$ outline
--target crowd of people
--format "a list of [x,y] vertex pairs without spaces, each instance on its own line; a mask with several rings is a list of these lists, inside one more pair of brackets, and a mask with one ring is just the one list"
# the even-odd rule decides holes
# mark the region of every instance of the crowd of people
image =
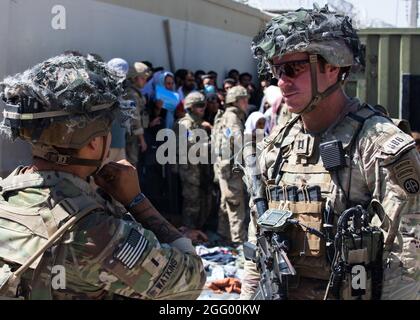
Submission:
[[[242,180],[243,174],[236,169],[233,159],[221,159],[221,150],[226,147],[234,156],[237,151],[232,144],[235,136],[247,137],[255,140],[257,129],[266,137],[276,128],[281,128],[291,119],[292,115],[287,108],[281,108],[284,102],[282,93],[274,78],[260,78],[258,86],[254,84],[252,75],[247,72],[241,73],[233,68],[226,74],[222,85],[218,85],[218,74],[214,71],[178,69],[173,73],[161,67],[154,67],[150,61],[135,62],[131,65],[123,58],[114,58],[107,62],[96,54],[89,54],[94,58],[103,62],[127,81],[124,101],[135,105],[135,115],[127,127],[119,118],[112,123],[112,138],[109,161],[117,161],[126,159],[137,169],[143,192],[163,215],[182,230],[188,230],[196,243],[208,241],[207,235],[210,231],[216,244],[237,246],[246,241],[249,218],[249,195]],[[182,129],[188,134],[188,147],[182,155],[177,149],[177,164],[160,163],[157,157],[157,150],[165,141],[157,140],[158,132],[164,129],[173,129],[179,141]],[[192,135],[193,129],[204,129],[206,133],[211,152],[217,152],[214,163],[191,163],[188,159],[184,162],[179,159],[187,156],[189,149],[198,140]],[[67,51],[66,54],[82,55],[75,51]]]
[[[282,96],[280,90],[271,79],[264,79],[255,85],[251,74],[233,69],[228,72],[221,85],[218,84],[218,73],[211,71],[179,69],[174,74],[161,67],[155,67],[148,61],[136,62],[131,65],[124,59],[114,58],[107,62],[108,66],[127,78],[127,92],[124,98],[136,104],[136,115],[128,130],[118,119],[113,123],[110,162],[126,159],[137,168],[143,191],[160,212],[177,225],[190,230],[201,230],[199,240],[207,240],[205,233],[209,231],[216,236],[215,241],[222,244],[237,245],[242,243],[246,240],[247,212],[247,195],[241,172],[232,173],[234,162],[223,160],[216,155],[214,163],[190,163],[160,164],[155,153],[164,142],[157,140],[157,133],[163,129],[172,129],[179,138],[180,131],[191,132],[195,129],[203,129],[207,134],[207,142],[213,151],[222,147],[224,138],[228,140],[236,135],[255,137],[256,130],[260,129],[264,135],[269,134],[275,125],[286,122],[289,118],[287,111],[281,109]],[[197,140],[190,135],[187,152]],[[226,128],[230,131],[230,136],[226,136]],[[178,159],[185,155],[177,154]]]

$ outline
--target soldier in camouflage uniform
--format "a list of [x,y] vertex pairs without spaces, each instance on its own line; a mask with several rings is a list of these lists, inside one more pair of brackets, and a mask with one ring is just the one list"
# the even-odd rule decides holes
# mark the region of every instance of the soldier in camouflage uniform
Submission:
[[[178,166],[182,187],[183,204],[182,215],[182,221],[183,225],[193,229],[200,229],[204,226],[209,214],[209,199],[210,193],[207,189],[209,186],[209,182],[204,180],[206,171],[208,164],[204,163],[192,163],[192,159],[188,156],[193,146],[198,147],[197,134],[202,134],[202,138],[206,138],[206,141],[199,141],[207,151],[208,147],[207,133],[205,129],[209,124],[203,121],[206,105],[206,98],[201,92],[192,92],[185,98],[184,103],[186,111],[186,115],[177,122],[175,126],[175,131],[177,135],[178,147],[178,152],[180,152],[181,144],[186,143],[187,147],[184,151],[187,154],[179,154],[179,166]],[[198,153],[203,149],[196,149],[196,157],[206,156]]]
[[148,127],[149,123],[149,116],[146,109],[146,98],[142,95],[141,90],[147,82],[147,80],[151,74],[150,69],[144,64],[136,61],[133,66],[129,70],[127,77],[128,83],[127,93],[124,98],[135,102],[136,106],[135,116],[132,121],[131,132],[128,132],[126,138],[126,156],[128,161],[137,168],[139,152],[139,145],[141,152],[145,152],[147,148],[144,136],[144,129]]
[[233,172],[233,165],[238,152],[242,148],[245,121],[249,97],[246,89],[241,86],[236,86],[228,90],[225,102],[226,108],[222,115],[215,120],[215,126],[212,141],[217,158],[214,168],[215,174],[219,183],[221,194],[221,202],[219,210],[218,233],[226,240],[237,244],[242,243],[245,239],[246,234],[244,226],[245,213],[244,194],[244,183],[243,185],[241,174],[237,172]]
[[[291,210],[294,218],[324,232],[335,228],[338,218],[343,211],[358,204],[368,209],[376,208],[372,224],[380,227],[384,237],[383,246],[379,241],[378,248],[382,250],[383,280],[378,285],[382,285],[381,299],[419,299],[420,269],[420,187],[420,157],[415,148],[413,139],[402,131],[388,118],[371,107],[345,95],[342,85],[353,65],[361,62],[360,43],[349,18],[330,12],[327,8],[314,7],[313,11],[302,9],[275,17],[267,24],[266,29],[253,40],[252,49],[259,62],[259,71],[264,73],[270,70],[277,79],[288,109],[297,116],[271,134],[260,146],[259,164],[270,208]],[[297,272],[289,286],[289,299],[323,299],[330,278],[331,268],[325,241],[297,226],[293,226],[285,232],[291,240],[289,257]],[[247,260],[241,298],[249,299],[257,289],[260,274],[255,263]],[[320,144],[340,140],[342,156],[331,150],[324,151],[327,157],[321,157]],[[256,224],[257,214],[253,207],[248,239],[255,244],[259,229]],[[332,159],[327,156],[343,159],[343,163],[336,170],[326,165]],[[312,196],[299,197],[299,192],[320,190]],[[358,263],[366,262],[368,258],[364,256],[356,259]],[[352,299],[348,292],[342,293],[341,298]],[[297,191],[298,196],[294,197],[293,190]]]
[[[0,85],[1,98],[5,103],[4,119],[0,131],[12,139],[20,138],[31,143],[34,157],[31,165],[18,168],[0,183],[0,296],[34,299],[106,299],[120,297],[139,299],[196,299],[206,281],[201,259],[196,255],[189,239],[185,238],[159,214],[141,192],[135,168],[124,160],[103,165],[111,142],[110,125],[116,115],[123,123],[132,117],[132,109],[119,104],[119,98],[123,93],[123,79],[102,63],[88,58],[72,56],[58,56],[41,63],[21,74],[6,78]],[[92,176],[100,189],[96,192],[86,180]],[[60,270],[65,280],[59,280],[55,270]],[[38,250],[42,255],[35,255]]]

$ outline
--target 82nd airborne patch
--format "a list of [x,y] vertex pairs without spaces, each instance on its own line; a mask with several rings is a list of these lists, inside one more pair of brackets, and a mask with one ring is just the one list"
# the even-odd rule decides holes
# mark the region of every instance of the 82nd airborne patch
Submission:
[[420,187],[418,174],[414,165],[410,159],[406,159],[401,161],[394,165],[393,170],[400,186],[409,194],[416,194],[420,191]]

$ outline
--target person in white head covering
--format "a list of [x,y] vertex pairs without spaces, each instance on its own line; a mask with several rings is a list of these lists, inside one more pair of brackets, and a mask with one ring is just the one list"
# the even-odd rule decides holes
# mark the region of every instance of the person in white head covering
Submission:
[[283,96],[279,87],[272,85],[265,89],[264,93],[265,97],[265,101],[267,102],[270,107],[266,110],[265,115],[267,121],[267,125],[266,127],[268,132],[272,132],[271,131],[275,125],[276,126],[278,121],[279,113],[283,99]]
[[111,59],[107,64],[110,68],[122,76],[126,76],[129,70],[129,65],[127,61],[123,59],[119,58],[113,58],[115,59]]
[[266,129],[265,131],[267,122],[265,117],[263,113],[257,111],[252,113],[251,113],[246,121],[244,134],[252,136],[252,140],[255,141],[256,137],[257,130],[262,130],[261,133],[262,131],[265,137]]
[[[126,158],[125,145],[126,147],[126,128],[116,119],[112,124],[112,130],[111,128],[112,137],[109,156],[108,157],[108,161],[118,161]],[[128,62],[123,59],[119,58],[114,58],[107,63],[108,67],[115,71],[119,76],[124,77],[128,74],[129,66]]]

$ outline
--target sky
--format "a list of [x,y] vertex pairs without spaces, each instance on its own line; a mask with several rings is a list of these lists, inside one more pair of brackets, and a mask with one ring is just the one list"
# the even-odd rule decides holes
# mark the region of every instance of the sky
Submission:
[[347,0],[350,2],[361,12],[361,15],[365,21],[365,19],[379,19],[398,27],[408,27],[409,21],[408,15],[409,2],[401,0]]
[[[361,21],[369,21],[377,19],[393,25],[397,27],[408,27],[409,21],[407,14],[408,14],[407,8],[409,7],[409,2],[405,0],[345,0],[351,3],[355,6],[356,10],[360,12]],[[263,3],[264,6],[269,7],[288,7],[293,8],[302,6],[305,7],[312,7],[313,0],[249,0],[250,4],[255,3]],[[322,6],[328,1],[326,0],[316,0],[317,3]]]

